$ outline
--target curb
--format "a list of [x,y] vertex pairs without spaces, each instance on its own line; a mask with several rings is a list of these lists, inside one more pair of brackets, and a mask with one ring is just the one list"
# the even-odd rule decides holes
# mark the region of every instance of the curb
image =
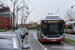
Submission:
[[75,44],[67,41],[63,41],[65,42],[72,45],[75,45]]

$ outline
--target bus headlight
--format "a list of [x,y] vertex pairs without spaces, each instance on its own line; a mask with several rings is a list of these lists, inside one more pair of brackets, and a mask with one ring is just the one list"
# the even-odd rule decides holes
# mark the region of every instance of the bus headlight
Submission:
[[43,37],[44,39],[46,38],[44,37]]

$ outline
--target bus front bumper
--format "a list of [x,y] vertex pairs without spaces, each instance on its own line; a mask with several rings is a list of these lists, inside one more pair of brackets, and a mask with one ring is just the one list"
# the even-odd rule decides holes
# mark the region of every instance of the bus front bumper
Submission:
[[65,41],[65,35],[63,33],[63,35],[57,38],[54,38],[42,37],[42,42],[50,42],[53,41],[51,42],[56,41]]
[[65,41],[65,36],[64,38],[58,39],[46,39],[42,38],[42,42],[50,42],[53,41],[51,42],[61,41]]

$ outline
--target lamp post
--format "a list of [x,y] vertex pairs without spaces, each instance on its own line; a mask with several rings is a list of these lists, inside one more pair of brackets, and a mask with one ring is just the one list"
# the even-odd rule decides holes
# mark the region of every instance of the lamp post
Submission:
[[75,5],[72,5],[71,8],[75,7]]
[[[72,5],[71,8],[72,10],[74,6],[75,8],[75,5]],[[73,21],[73,18],[70,20]]]
[[[25,24],[25,20],[27,23],[27,18],[29,15],[36,7],[34,7],[30,12],[26,12],[27,14],[26,18],[24,20],[24,24]],[[27,9],[29,9],[28,6]],[[27,26],[26,27],[27,29]],[[24,26],[25,26],[25,25],[24,25]]]

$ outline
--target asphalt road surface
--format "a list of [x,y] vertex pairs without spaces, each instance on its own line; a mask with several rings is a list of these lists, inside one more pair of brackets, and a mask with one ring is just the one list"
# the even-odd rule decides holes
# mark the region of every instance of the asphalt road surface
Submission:
[[75,33],[69,34],[71,33],[65,33],[65,37],[70,39],[75,40]]
[[60,44],[56,42],[50,42],[42,43],[37,40],[37,31],[29,31],[28,41],[30,45],[30,50],[75,50],[75,45],[72,45],[65,42],[61,42]]

